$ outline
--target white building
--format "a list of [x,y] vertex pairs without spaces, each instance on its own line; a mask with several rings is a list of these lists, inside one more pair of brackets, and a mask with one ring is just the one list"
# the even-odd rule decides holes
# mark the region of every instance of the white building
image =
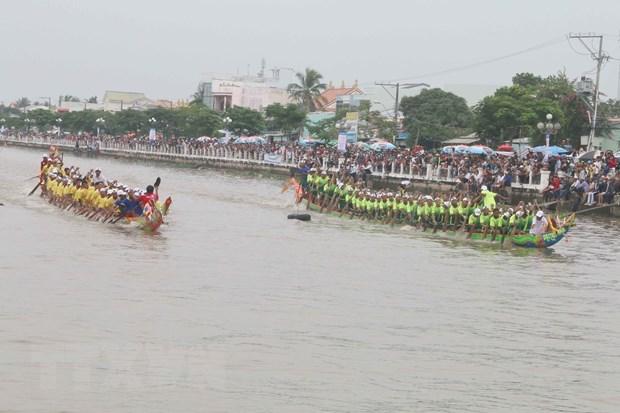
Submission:
[[249,78],[214,78],[209,81],[200,83],[200,88],[203,94],[203,103],[208,107],[220,112],[224,111],[228,108],[235,106],[243,107],[259,111],[272,104],[276,103],[285,104],[289,103],[289,97],[287,91],[279,87],[263,78]]

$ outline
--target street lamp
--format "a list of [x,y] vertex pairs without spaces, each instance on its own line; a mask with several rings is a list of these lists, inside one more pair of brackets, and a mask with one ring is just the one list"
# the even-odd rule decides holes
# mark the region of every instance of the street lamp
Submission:
[[62,120],[61,118],[57,118],[55,122],[57,123],[58,131],[58,137],[61,138],[61,128]]
[[553,117],[552,114],[546,114],[546,122],[539,122],[536,127],[543,133],[545,134],[546,147],[550,147],[550,140],[551,136],[556,134],[560,130],[561,126],[559,122],[553,123],[552,121]]
[[149,139],[150,141],[154,141],[157,139],[156,135],[156,131],[155,127],[157,122],[156,118],[152,117],[148,119],[148,121],[150,125],[149,135]]
[[97,118],[95,122],[96,122],[97,126],[97,138],[99,138],[100,132],[100,128],[104,126],[105,122],[105,119],[100,117],[98,118]]
[[230,132],[229,128],[231,123],[232,123],[232,119],[229,117],[227,116],[223,118],[224,129],[226,132],[226,134],[225,138],[228,139],[230,134]]

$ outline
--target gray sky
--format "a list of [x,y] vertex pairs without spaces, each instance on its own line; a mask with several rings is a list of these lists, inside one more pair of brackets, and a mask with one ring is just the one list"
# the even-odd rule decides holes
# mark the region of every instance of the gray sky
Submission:
[[[405,79],[423,81],[439,87],[448,84],[507,84],[515,72],[530,71],[544,76],[565,69],[570,76],[576,77],[594,68],[595,64],[589,57],[577,54],[562,37],[571,32],[595,32],[607,34],[604,50],[619,59],[620,0],[577,1],[569,0],[432,0],[218,0],[3,0],[0,26],[3,48],[0,58],[0,101],[7,103],[20,96],[37,97],[69,94],[85,97],[102,94],[107,89],[145,92],[150,98],[186,98],[194,92],[198,81],[210,72],[246,73],[249,63],[252,74],[258,71],[261,58],[266,58],[267,67],[317,68],[327,81],[371,83],[377,80]],[[555,40],[559,43],[498,62],[439,75],[431,75],[436,72],[505,55]],[[615,98],[618,87],[618,61],[611,60],[605,67],[602,77],[602,91]],[[584,54],[583,47],[575,40],[572,47]]]

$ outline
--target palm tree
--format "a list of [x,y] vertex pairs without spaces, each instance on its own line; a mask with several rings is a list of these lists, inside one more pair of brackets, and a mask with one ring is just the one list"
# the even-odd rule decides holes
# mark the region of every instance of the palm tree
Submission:
[[306,68],[305,73],[295,73],[299,83],[292,83],[288,85],[287,91],[292,98],[303,106],[306,111],[310,112],[316,110],[316,100],[321,94],[326,87],[325,83],[321,83],[322,75],[314,69]]

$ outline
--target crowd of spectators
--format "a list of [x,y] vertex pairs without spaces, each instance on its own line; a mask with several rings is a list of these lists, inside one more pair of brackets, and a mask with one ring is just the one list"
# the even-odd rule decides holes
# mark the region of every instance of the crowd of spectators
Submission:
[[616,176],[618,161],[610,151],[588,160],[580,159],[577,152],[562,156],[554,156],[544,153],[527,151],[519,156],[509,156],[494,154],[484,156],[467,154],[443,153],[439,150],[429,151],[407,148],[378,151],[368,150],[362,145],[348,145],[346,152],[324,145],[303,145],[297,142],[267,142],[259,144],[236,143],[232,140],[212,139],[193,139],[176,137],[151,139],[147,136],[138,136],[132,133],[118,136],[103,135],[99,137],[66,135],[65,139],[75,142],[76,148],[87,148],[94,150],[103,145],[115,144],[135,148],[140,145],[167,152],[194,153],[211,148],[225,149],[229,154],[242,151],[255,159],[261,159],[265,154],[280,155],[284,162],[294,162],[303,166],[320,168],[338,166],[359,177],[364,177],[371,173],[399,174],[411,176],[425,176],[430,165],[435,177],[456,181],[458,190],[469,193],[477,192],[484,184],[496,192],[503,193],[515,183],[540,184],[541,171],[549,171],[549,186],[542,192],[546,201],[566,199],[576,194],[580,202],[590,204],[612,202],[616,193],[620,193],[619,182],[620,175]]

